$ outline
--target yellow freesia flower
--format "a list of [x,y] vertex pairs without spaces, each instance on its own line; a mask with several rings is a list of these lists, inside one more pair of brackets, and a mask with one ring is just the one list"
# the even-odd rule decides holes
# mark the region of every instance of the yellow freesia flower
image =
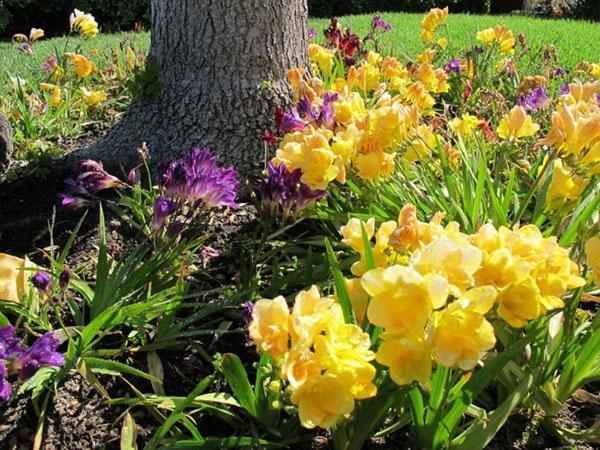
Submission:
[[448,295],[448,281],[442,276],[429,274],[424,276],[412,268],[398,265],[394,265],[386,268],[379,268],[368,271],[362,277],[362,285],[365,290],[372,298],[367,310],[367,316],[371,324],[383,327],[388,332],[405,335],[424,328],[433,309],[444,305]]
[[334,64],[334,52],[321,46],[317,44],[311,43],[309,46],[309,56],[311,61],[315,62],[324,76],[328,76],[331,74]]
[[520,328],[526,325],[528,321],[537,319],[546,312],[542,302],[542,297],[534,280],[530,277],[525,277],[519,281],[508,286],[499,292],[497,299],[498,305],[498,313],[501,318],[513,327]]
[[498,25],[492,28],[488,28],[481,31],[477,32],[476,39],[485,44],[490,45],[496,43],[501,54],[513,54],[516,41],[511,30],[502,25]]
[[95,19],[91,14],[82,12],[76,8],[72,14],[71,14],[69,22],[71,31],[75,31],[79,32],[82,36],[90,38],[91,37],[95,37],[99,32],[98,24]]
[[407,161],[414,162],[422,160],[430,156],[433,150],[439,145],[440,137],[433,132],[433,127],[430,125],[419,125],[417,128],[415,138],[413,139],[404,156]]
[[431,377],[432,367],[431,348],[422,332],[415,331],[414,333],[404,335],[385,332],[380,337],[382,341],[376,355],[376,361],[385,366],[389,367],[392,380],[399,385],[404,385],[414,381],[425,384],[428,383]]
[[577,104],[570,106],[564,103],[551,115],[552,129],[546,138],[541,140],[539,144],[553,146],[560,150],[565,155],[573,155],[577,157],[581,155],[584,151],[596,145],[600,140],[600,109],[594,109],[583,112],[577,109]]
[[356,321],[359,324],[363,323],[366,315],[367,306],[369,301],[369,296],[362,286],[360,278],[346,278],[345,283],[347,291],[352,303],[352,307]]
[[459,243],[445,235],[436,239],[431,243],[416,250],[412,256],[410,261],[411,267],[423,275],[434,274],[443,276],[449,284],[450,293],[455,296],[459,296],[474,284],[474,274],[480,268],[483,258],[483,252],[473,245],[466,243]]
[[36,267],[26,258],[19,258],[8,254],[0,253],[0,300],[10,301],[19,303],[28,290],[28,279],[33,272],[26,270]]
[[463,139],[472,135],[474,131],[479,125],[482,120],[468,113],[464,113],[460,118],[456,117],[449,122],[449,127],[457,136],[461,136]]
[[533,120],[531,116],[527,114],[524,108],[520,106],[514,106],[507,115],[503,116],[497,129],[497,133],[500,138],[508,140],[514,140],[525,137],[529,137],[535,135],[540,128],[539,124],[533,122]]
[[455,301],[439,312],[434,313],[434,324],[431,337],[434,356],[438,364],[451,368],[457,367],[463,370],[472,370],[485,353],[494,347],[496,340],[493,327],[484,316],[494,305],[494,301],[496,297],[496,290],[488,285],[469,290],[462,297]]
[[82,55],[71,53],[65,53],[65,56],[73,63],[75,67],[75,72],[78,79],[84,79],[96,71],[96,67],[94,63],[86,57]]
[[35,28],[31,28],[29,36],[29,40],[30,42],[34,42],[39,39],[43,37],[45,34],[43,29]]
[[560,158],[556,158],[553,163],[552,179],[548,188],[546,199],[547,205],[554,207],[566,201],[570,201],[577,200],[590,181],[577,175],[569,168],[565,166]]
[[600,287],[600,237],[596,236],[589,239],[585,244],[585,249],[586,261],[587,265],[591,270],[593,275],[593,279],[596,285]]
[[101,90],[99,91],[91,91],[84,87],[81,87],[81,95],[84,102],[87,105],[91,108],[95,108],[107,100],[107,96],[106,92]]
[[281,357],[289,350],[290,313],[286,302],[284,298],[280,296],[272,300],[263,299],[256,302],[252,312],[252,321],[249,327],[249,333],[251,338],[257,346],[260,351],[266,352],[276,357]]
[[441,26],[447,22],[449,12],[448,7],[443,8],[445,9],[435,8],[431,9],[423,19],[421,23],[421,33],[420,35],[422,40],[427,43],[431,42],[433,39],[435,31]]
[[40,88],[44,91],[50,91],[49,103],[54,107],[60,106],[62,103],[62,89],[58,86],[53,84],[47,83],[40,83]]

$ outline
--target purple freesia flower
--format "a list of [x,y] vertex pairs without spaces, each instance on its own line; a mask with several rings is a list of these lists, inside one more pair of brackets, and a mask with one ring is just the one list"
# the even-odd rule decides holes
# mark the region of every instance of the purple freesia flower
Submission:
[[57,58],[54,56],[49,56],[42,64],[41,66],[43,70],[50,74],[52,74],[56,68],[57,66]]
[[123,183],[116,177],[109,174],[105,171],[101,162],[90,160],[85,160],[80,163],[80,166],[83,172],[77,178],[77,183],[85,188],[89,192],[94,195],[103,190],[104,190],[120,186]]
[[58,194],[58,201],[59,205],[63,210],[71,212],[89,206],[93,203],[91,201],[65,193],[60,193],[62,194]]
[[284,133],[296,132],[296,131],[300,132],[303,131],[307,124],[306,121],[301,118],[299,114],[298,109],[294,107],[295,108],[291,108],[289,112],[283,112],[278,118],[276,125],[279,130]]
[[452,58],[444,67],[445,72],[448,73],[460,73],[462,70],[460,60],[456,58]]
[[254,308],[254,303],[251,301],[247,301],[243,303],[242,302],[243,315],[243,319],[246,327],[248,327],[250,323],[252,320],[252,316]]
[[69,284],[71,277],[71,271],[69,268],[65,267],[61,272],[59,275],[59,287],[63,290],[67,288]]
[[172,238],[178,235],[183,230],[185,226],[184,222],[183,222],[179,220],[175,220],[167,227],[166,234],[168,238]]
[[568,84],[563,84],[559,90],[559,94],[562,95],[566,95],[570,93],[570,88]]
[[307,37],[309,40],[315,37],[316,35],[316,30],[315,32],[314,28],[308,28],[307,33]]
[[232,167],[225,168],[217,167],[218,157],[207,149],[193,148],[185,153],[182,159],[172,161],[164,172],[162,178],[161,183],[166,190],[170,197],[184,201],[195,202],[202,201],[206,207],[227,206],[237,208],[236,197],[239,184],[237,171]]
[[388,23],[383,20],[380,16],[376,15],[374,15],[372,20],[372,24],[371,28],[372,32],[379,32],[383,33],[388,32],[392,30],[392,26]]
[[567,75],[567,73],[565,69],[559,66],[556,66],[553,72],[554,76],[559,77],[563,77]]
[[156,230],[162,227],[167,217],[171,215],[177,211],[177,203],[171,199],[162,195],[157,198],[154,204],[153,216],[152,221],[152,228]]
[[18,49],[21,53],[26,54],[33,54],[33,50],[32,46],[28,43],[23,43]]
[[27,379],[34,375],[41,366],[61,366],[64,362],[65,358],[62,354],[56,351],[60,344],[58,340],[54,337],[52,332],[48,332],[36,340],[30,348],[15,360],[15,365],[21,372],[19,377],[23,380]]
[[48,273],[39,271],[32,276],[31,281],[33,285],[38,291],[45,293],[51,290],[52,282],[52,278]]
[[334,124],[334,114],[333,103],[338,100],[340,94],[326,92],[324,96],[324,101],[321,107],[319,117],[317,120],[318,125],[327,127],[332,128]]
[[320,113],[320,111],[318,107],[311,104],[310,100],[306,94],[297,102],[297,110],[301,116],[305,118],[307,121],[312,122],[318,120]]
[[11,359],[16,356],[23,354],[25,350],[21,345],[19,338],[15,336],[15,331],[13,325],[8,325],[0,328],[0,360],[7,360]]
[[545,89],[542,86],[532,89],[526,96],[519,99],[519,104],[528,110],[533,111],[547,107],[551,101]]
[[267,177],[261,180],[257,190],[263,204],[273,212],[281,207],[283,216],[287,217],[291,214],[297,213],[313,201],[323,198],[327,193],[322,190],[312,190],[305,184],[300,181],[301,173],[299,169],[289,173],[284,163],[277,165],[270,161],[267,166]]
[[2,362],[0,362],[0,403],[7,401],[10,397],[12,392],[12,388],[9,382],[6,380],[7,374],[6,368]]

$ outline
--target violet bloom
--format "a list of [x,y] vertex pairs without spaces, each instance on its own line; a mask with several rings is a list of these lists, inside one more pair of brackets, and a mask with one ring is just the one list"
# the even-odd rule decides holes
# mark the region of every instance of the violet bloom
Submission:
[[21,346],[20,339],[15,336],[15,331],[13,325],[9,325],[4,327],[0,328],[0,360],[7,360],[11,359],[16,356],[22,355],[26,350]]
[[75,196],[66,193],[58,194],[58,202],[60,207],[65,211],[71,212],[86,207],[91,206],[92,202],[88,200]]
[[553,72],[555,77],[563,77],[567,75],[567,73],[564,68],[563,68],[559,66],[555,67]]
[[166,232],[166,236],[169,238],[173,238],[179,234],[180,234],[183,229],[184,229],[185,225],[182,221],[178,220],[175,220],[168,226]]
[[163,174],[161,183],[171,197],[183,201],[194,203],[201,200],[206,207],[228,206],[233,208],[237,208],[236,198],[239,184],[237,171],[232,167],[225,168],[217,167],[218,157],[206,149],[194,148],[185,152],[183,158],[171,162]]
[[157,198],[154,205],[153,216],[151,225],[154,230],[156,230],[162,227],[167,217],[173,214],[177,211],[177,203],[171,199],[162,195]]
[[63,290],[64,290],[68,287],[71,277],[71,271],[69,268],[65,267],[61,272],[59,275],[59,287]]
[[33,50],[32,46],[28,43],[23,43],[18,49],[21,53],[26,54],[33,54]]
[[306,121],[301,118],[297,109],[298,108],[291,108],[289,112],[283,112],[278,118],[276,125],[279,130],[284,133],[296,132],[296,131],[300,132],[303,131],[307,124]]
[[254,308],[254,304],[251,300],[246,302],[242,303],[243,314],[243,318],[245,326],[248,327],[252,320],[252,316]]
[[297,102],[297,110],[301,116],[305,118],[307,121],[312,122],[318,120],[320,115],[320,111],[318,107],[311,104],[310,100],[306,94]]
[[138,172],[139,166],[135,166],[129,171],[128,176],[128,183],[133,186],[134,185],[137,183],[138,177]]
[[388,23],[383,20],[380,16],[376,15],[374,15],[372,21],[372,26],[371,28],[373,32],[379,32],[383,33],[388,32],[392,30],[392,26]]
[[319,117],[317,120],[317,124],[320,126],[324,126],[330,128],[332,128],[334,124],[334,114],[333,103],[337,101],[339,97],[339,94],[326,92],[324,96],[324,101],[322,105],[320,110]]
[[49,56],[41,65],[42,69],[48,73],[51,74],[53,73],[57,66],[57,58],[54,56]]
[[50,291],[52,286],[52,278],[48,273],[39,271],[34,274],[34,276],[30,279],[33,285],[39,292],[46,293]]
[[460,60],[456,58],[452,58],[444,67],[445,72],[448,73],[460,73],[462,70]]
[[309,40],[315,37],[316,35],[316,30],[315,32],[314,28],[308,28],[307,33],[307,37]]
[[267,168],[267,177],[261,181],[257,189],[263,204],[273,212],[281,207],[283,216],[287,218],[290,214],[297,213],[313,201],[319,200],[325,196],[326,192],[322,190],[312,190],[305,184],[300,181],[301,175],[301,170],[296,170],[290,173],[283,163],[276,166],[273,162],[269,162]]
[[12,392],[12,388],[9,382],[6,380],[7,374],[6,368],[2,362],[0,362],[0,403],[5,402],[10,398]]
[[551,101],[546,91],[543,87],[536,87],[529,92],[525,97],[520,100],[521,106],[525,107],[528,110],[533,111],[547,107]]
[[83,172],[78,176],[76,181],[88,191],[94,195],[103,190],[121,186],[122,182],[116,177],[107,173],[103,168],[103,166],[101,162],[90,160],[85,160],[80,163],[80,166]]
[[568,84],[565,84],[560,88],[559,93],[561,95],[566,95],[570,93],[570,88]]
[[30,348],[15,361],[15,367],[21,370],[20,377],[23,380],[28,379],[35,374],[40,367],[45,366],[61,366],[65,359],[63,355],[56,350],[60,344],[58,340],[54,337],[52,332],[48,332],[36,340]]

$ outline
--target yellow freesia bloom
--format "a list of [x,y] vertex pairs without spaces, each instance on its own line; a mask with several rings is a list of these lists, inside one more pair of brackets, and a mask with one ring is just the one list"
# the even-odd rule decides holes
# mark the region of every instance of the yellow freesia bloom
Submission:
[[249,327],[249,333],[251,338],[257,346],[260,351],[266,352],[276,357],[281,357],[288,351],[289,345],[290,311],[284,298],[280,296],[272,300],[263,299],[256,302],[252,312],[252,321]]
[[441,276],[428,274],[425,277],[412,268],[398,265],[394,265],[386,268],[379,268],[368,271],[362,277],[362,285],[365,290],[372,298],[367,310],[367,316],[371,324],[383,327],[388,332],[405,335],[424,328],[433,309],[445,305],[449,289],[447,280]]
[[534,280],[530,277],[526,277],[510,285],[499,292],[497,299],[498,305],[498,313],[501,318],[513,327],[520,328],[526,325],[528,321],[537,319],[546,312],[542,302],[542,297]]
[[435,31],[441,26],[447,22],[449,12],[448,7],[443,8],[445,9],[435,8],[431,9],[423,19],[421,23],[421,33],[420,35],[422,40],[427,43],[431,42],[433,39]]
[[417,128],[415,137],[408,148],[404,156],[405,159],[411,162],[415,162],[421,160],[430,156],[433,150],[439,145],[440,137],[433,132],[433,127],[430,125],[419,125]]
[[531,116],[527,114],[524,108],[520,106],[514,106],[507,115],[503,116],[497,129],[497,133],[500,138],[508,140],[514,140],[525,137],[529,137],[535,135],[540,128],[539,124],[533,122],[533,120]]
[[94,108],[98,106],[107,100],[107,95],[105,91],[91,91],[84,87],[81,87],[81,95],[83,100],[85,104],[92,108]]
[[559,158],[553,161],[553,167],[552,178],[547,192],[546,201],[549,206],[556,206],[565,201],[570,201],[577,200],[590,181],[577,175],[569,168],[563,165],[563,161]]
[[65,56],[73,63],[75,67],[75,72],[78,79],[84,79],[96,71],[96,67],[94,63],[86,57],[82,55],[71,53],[65,53]]
[[585,244],[585,249],[586,261],[587,265],[591,270],[593,275],[593,279],[596,285],[600,287],[600,237],[596,236],[589,239]]
[[50,91],[49,103],[54,107],[60,106],[62,103],[62,89],[58,86],[53,84],[47,83],[40,83],[40,88],[44,91]]
[[82,12],[76,8],[70,17],[70,27],[71,31],[78,31],[82,36],[90,38],[91,37],[95,37],[99,32],[98,24],[95,19],[91,14]]
[[19,258],[8,254],[0,253],[0,300],[16,302],[21,302],[23,297],[27,292],[28,288],[28,279],[33,272],[26,270],[36,267],[26,258]]
[[331,74],[334,64],[334,52],[321,46],[317,44],[311,43],[309,46],[309,56],[311,61],[315,62],[324,76],[328,76]]
[[369,300],[369,296],[362,286],[360,278],[346,278],[345,283],[348,294],[350,297],[355,318],[357,323],[360,324],[364,321]]
[[481,122],[481,119],[468,113],[464,113],[460,118],[456,117],[449,122],[449,127],[457,136],[461,136],[463,138],[470,137]]
[[404,385],[414,381],[425,384],[428,383],[431,377],[432,368],[431,347],[422,332],[414,331],[416,332],[404,335],[385,332],[380,337],[382,341],[376,355],[376,361],[385,366],[389,367],[392,380],[399,385]]
[[488,28],[481,31],[477,32],[476,39],[485,44],[490,45],[494,43],[498,45],[501,54],[513,54],[516,41],[511,30],[502,25],[498,25],[492,28]]
[[30,42],[34,42],[39,39],[43,37],[45,34],[43,29],[33,28],[31,28],[29,36],[29,40]]
[[472,370],[487,351],[493,348],[496,342],[493,326],[483,316],[493,307],[496,296],[496,290],[488,285],[469,290],[460,298],[449,305],[444,309],[434,314],[434,324],[431,338],[433,343],[433,353],[438,364],[451,368],[457,367],[463,370]]

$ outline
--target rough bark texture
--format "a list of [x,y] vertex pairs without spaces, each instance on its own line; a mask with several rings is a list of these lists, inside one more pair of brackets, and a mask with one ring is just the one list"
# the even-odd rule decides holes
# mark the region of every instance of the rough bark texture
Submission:
[[2,174],[11,162],[14,151],[12,140],[12,129],[8,120],[5,115],[0,112],[0,178],[2,178]]
[[208,147],[220,154],[225,162],[235,164],[242,173],[255,173],[264,155],[260,134],[272,127],[274,109],[286,102],[289,95],[286,76],[288,68],[306,65],[307,55],[306,29],[307,15],[307,0],[152,0],[152,39],[148,62],[148,71],[157,73],[161,88],[159,95],[138,97],[118,124],[93,146],[78,153],[77,157],[92,157],[104,161],[107,166],[130,163],[137,156],[135,151],[141,141],[146,141],[151,151],[153,165],[177,155],[194,144]]

